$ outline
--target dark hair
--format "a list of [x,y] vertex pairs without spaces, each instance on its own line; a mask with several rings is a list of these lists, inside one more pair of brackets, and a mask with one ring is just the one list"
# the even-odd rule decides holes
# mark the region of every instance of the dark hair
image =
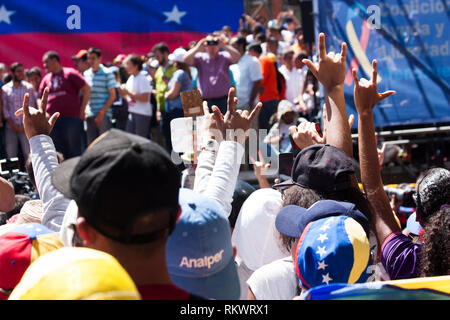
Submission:
[[263,54],[262,53],[262,49],[260,44],[256,42],[254,42],[250,44],[247,47],[247,51],[253,51],[257,53],[259,55]]
[[41,69],[37,67],[34,67],[32,68],[28,70],[27,70],[26,74],[28,77],[34,74],[39,75],[37,76],[42,77]]
[[166,43],[165,42],[161,42],[157,44],[152,48],[152,52],[158,51],[162,53],[166,53],[164,52],[170,53],[170,51]]
[[263,42],[263,43],[267,41],[267,37],[264,33],[260,33],[255,36],[255,40]]
[[17,68],[22,66],[23,68],[23,64],[18,62],[15,62],[10,65],[10,70],[13,74]]
[[425,231],[424,236],[424,242],[419,252],[419,259],[420,277],[427,277],[449,275],[450,273],[450,206],[443,206],[436,214],[429,218],[428,224],[424,227]]
[[308,58],[308,56],[306,52],[305,51],[301,51],[295,54],[296,58],[300,59],[304,59]]
[[[310,189],[294,185],[284,191],[283,207],[290,204],[299,206],[304,208],[308,208],[317,201],[326,199],[330,200],[343,201],[355,204],[356,208],[367,217],[370,223],[371,211],[370,204],[364,194],[357,188],[352,187],[347,189],[330,193],[323,193]],[[290,248],[296,239],[282,235],[281,240],[285,248]]]
[[301,31],[303,32],[303,30],[302,26],[296,26],[294,30],[294,33],[297,34]]
[[126,61],[130,61],[133,65],[137,66],[139,71],[141,71],[143,68],[143,60],[140,55],[134,54],[130,54],[125,58],[124,62]]
[[257,35],[258,34],[263,33],[263,29],[262,25],[258,24],[255,24],[252,30],[253,35]]
[[239,179],[236,184],[233,196],[232,207],[231,213],[228,219],[231,227],[234,228],[241,208],[245,201],[256,189],[252,186],[246,182]]
[[51,59],[56,59],[60,64],[60,58],[58,54],[54,51],[46,51],[48,52],[44,53],[43,58],[44,56],[44,60],[48,58]]
[[20,213],[21,209],[26,202],[30,200],[31,200],[31,198],[27,196],[19,194],[18,194],[16,195],[15,196],[15,206],[13,209],[6,213],[7,220],[8,219],[9,219],[16,214]]
[[95,54],[98,56],[96,57],[101,57],[101,50],[97,48],[93,47],[92,47],[88,49],[88,53],[91,54]]
[[[294,185],[284,190],[283,195],[283,207],[290,205],[296,205],[307,209],[316,202],[323,199],[322,197],[311,189],[304,188],[300,186]],[[290,251],[293,245],[294,245],[298,238],[288,236],[280,233],[280,238],[282,247]]]
[[440,209],[441,205],[448,204],[450,197],[450,173],[447,169],[441,168],[431,168],[422,174],[423,177],[419,180],[416,187],[417,191],[416,197],[417,207],[419,211],[419,215],[424,224],[427,224],[432,215]]
[[[31,155],[30,157],[29,155],[25,163],[25,168],[28,175],[28,177],[33,186],[37,189],[37,187],[35,179],[34,172],[31,159]],[[56,152],[58,163],[62,163],[64,161],[64,157],[61,152]]]

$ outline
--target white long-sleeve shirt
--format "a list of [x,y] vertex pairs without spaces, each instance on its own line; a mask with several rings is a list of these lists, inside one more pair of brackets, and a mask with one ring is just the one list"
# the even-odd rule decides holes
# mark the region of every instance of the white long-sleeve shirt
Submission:
[[227,217],[231,214],[234,189],[236,185],[242,159],[245,151],[242,145],[236,142],[230,141],[224,141],[220,143],[216,158],[216,152],[205,150],[198,155],[198,162],[195,174],[194,191],[201,193],[219,202],[223,209]]
[[41,199],[43,204],[43,215],[41,221],[41,223],[52,231],[59,232],[62,224],[65,213],[70,201],[51,184],[51,175],[58,165],[58,161],[55,148],[52,139],[46,135],[38,135],[33,137],[29,140],[30,146],[30,153],[36,184]]

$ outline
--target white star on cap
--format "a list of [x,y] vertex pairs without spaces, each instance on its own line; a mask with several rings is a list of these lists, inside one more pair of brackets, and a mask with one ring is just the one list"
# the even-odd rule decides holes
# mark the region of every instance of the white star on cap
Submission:
[[328,265],[324,262],[326,261],[320,261],[322,262],[318,262],[318,265],[317,270],[321,270],[321,269],[325,270],[325,269]]
[[325,247],[326,246],[322,247],[319,246],[317,251],[315,252],[320,255],[321,259],[323,254],[324,255],[326,252]]
[[317,240],[321,241],[322,244],[324,242],[322,241],[328,240],[327,234],[326,233],[324,234],[320,234],[320,235]]
[[165,23],[174,22],[180,25],[181,25],[181,18],[187,13],[184,11],[178,11],[178,9],[176,5],[175,4],[171,12],[163,12],[167,17]]
[[0,23],[3,22],[8,23],[6,24],[11,24],[10,17],[12,15],[16,12],[14,11],[10,11],[6,10],[5,6],[3,4],[0,9]]
[[330,281],[334,280],[330,277],[329,278],[329,273],[325,274],[327,275],[322,275],[323,278],[322,283],[326,283],[328,285]]
[[320,228],[319,229],[319,230],[324,231],[325,231],[331,227],[327,224],[325,224]]

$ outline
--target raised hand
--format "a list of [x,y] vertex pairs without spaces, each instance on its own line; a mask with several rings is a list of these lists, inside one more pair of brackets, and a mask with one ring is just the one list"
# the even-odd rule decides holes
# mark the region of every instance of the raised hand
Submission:
[[347,46],[345,42],[342,43],[341,48],[341,52],[336,54],[332,52],[326,54],[325,35],[321,32],[319,35],[319,62],[317,67],[310,59],[303,59],[302,61],[306,64],[313,74],[324,87],[327,92],[338,86],[343,86],[346,70],[346,60]]
[[322,144],[326,143],[325,134],[322,138],[317,131],[315,123],[309,122],[303,122],[296,126],[292,126],[289,128],[289,132],[293,140],[299,149],[303,149],[309,146],[316,144]]
[[270,168],[271,164],[269,163],[265,163],[261,150],[258,150],[258,153],[259,161],[255,161],[252,156],[249,157],[250,159],[253,164],[255,176],[259,179],[261,177],[266,175],[268,168]]
[[34,136],[42,134],[49,135],[56,121],[60,114],[57,112],[50,117],[48,115],[45,110],[48,98],[49,89],[45,87],[41,101],[38,105],[38,109],[29,106],[29,95],[30,94],[26,93],[23,100],[23,106],[18,110],[15,113],[16,116],[23,114],[23,121],[25,133],[28,139]]
[[373,70],[371,79],[370,81],[364,78],[359,80],[356,73],[356,69],[352,69],[352,73],[354,80],[355,84],[354,93],[354,99],[355,105],[357,110],[360,115],[365,114],[372,114],[372,110],[376,104],[393,94],[397,93],[391,90],[383,93],[378,93],[377,84],[377,61],[373,59],[372,64]]
[[[216,140],[219,144],[224,138],[222,131],[218,129],[218,123],[220,126],[224,126],[223,122],[223,118],[217,117],[214,113],[210,113],[207,101],[203,101],[203,107],[204,115],[202,123],[201,131],[199,133],[199,138],[204,139],[208,139],[212,138]],[[218,107],[214,105],[212,108],[213,110],[217,108],[218,110]]]
[[226,140],[230,140],[237,141],[243,144],[248,135],[248,130],[252,127],[252,123],[262,108],[262,104],[260,101],[250,113],[246,110],[236,110],[236,106],[238,101],[234,87],[231,87],[228,94],[227,111],[224,117],[217,106],[213,106],[212,109],[214,113],[214,117],[216,121],[217,127],[222,133]]

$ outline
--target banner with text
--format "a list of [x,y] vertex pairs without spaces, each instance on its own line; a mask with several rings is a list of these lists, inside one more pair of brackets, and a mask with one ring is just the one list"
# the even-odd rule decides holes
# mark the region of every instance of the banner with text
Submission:
[[[357,68],[359,78],[370,79],[372,71],[371,62],[377,58],[379,79],[378,88],[380,93],[386,90],[396,90],[397,94],[385,99],[374,109],[375,125],[381,127],[441,123],[450,122],[450,39],[449,35],[450,17],[450,0],[399,0],[391,1],[369,0],[354,1],[350,0],[314,0],[316,34],[322,32],[326,34],[327,51],[340,52],[340,44],[345,41],[348,45],[347,62],[347,72],[345,80],[345,93],[348,112],[357,115],[353,99],[354,84],[350,69]],[[352,128],[357,128],[357,118]]]

